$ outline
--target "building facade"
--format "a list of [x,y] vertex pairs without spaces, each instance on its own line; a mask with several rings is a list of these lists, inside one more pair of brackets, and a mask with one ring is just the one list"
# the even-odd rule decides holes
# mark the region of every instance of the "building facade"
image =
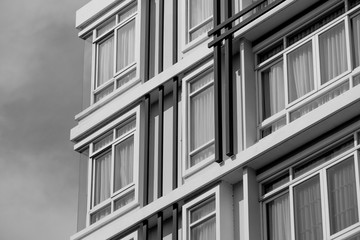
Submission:
[[360,0],[139,0],[92,0],[76,12],[76,24],[80,38],[84,40],[83,110],[75,116],[77,124],[70,132],[74,148],[80,155],[78,227],[71,240],[320,240],[324,239],[345,240],[360,240]]

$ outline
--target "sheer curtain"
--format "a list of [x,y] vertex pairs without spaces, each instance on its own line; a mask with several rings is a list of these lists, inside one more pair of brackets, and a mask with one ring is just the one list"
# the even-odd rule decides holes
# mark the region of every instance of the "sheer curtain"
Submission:
[[354,50],[355,66],[360,66],[360,15],[358,15],[352,19],[352,30],[353,36]]
[[323,84],[334,78],[347,70],[348,67],[347,62],[347,55],[345,33],[345,26],[343,21],[319,36],[320,58],[321,84]]
[[101,85],[113,77],[113,73],[114,49],[114,37],[112,36],[99,44],[98,55],[98,71],[97,78],[98,76],[97,82],[97,86]]
[[314,89],[314,80],[313,61],[312,44],[313,43],[309,42],[291,52],[288,56],[288,71],[289,93],[289,101],[291,102],[306,94]]
[[116,191],[124,187],[133,182],[133,172],[134,150],[134,137],[132,136],[115,146],[115,154],[114,173],[115,177],[114,182],[114,191]]
[[269,117],[283,109],[284,109],[285,105],[284,85],[283,68],[283,63],[282,61],[272,66],[268,69],[262,72],[262,80],[263,102],[263,120]]
[[295,214],[295,226],[296,240],[318,240],[323,238],[322,229],[321,202],[320,187],[319,176],[316,176],[300,184],[294,188],[294,194],[295,204],[294,208]]
[[189,8],[189,27],[190,41],[191,41],[206,32],[211,29],[213,25],[212,21],[207,22],[206,24],[200,27],[195,30],[190,30],[192,29],[200,24],[204,23],[205,20],[212,16],[213,12],[213,1],[211,0],[188,0]]
[[357,222],[358,222],[356,190],[355,174],[354,163],[353,157],[352,157],[336,165],[328,170],[328,182],[330,222],[330,226],[331,234],[335,233]]
[[290,214],[289,197],[289,193],[279,197],[272,201],[267,204],[267,216],[268,238],[270,240],[289,240],[291,231],[290,230]]
[[135,20],[132,20],[132,21],[128,23],[119,29],[117,31],[117,71],[119,71],[126,67],[135,61]]
[[[196,225],[195,226],[191,226],[191,240],[209,240],[216,239],[216,217],[215,215],[208,219],[207,219],[201,223],[196,223]],[[190,224],[192,224],[199,220],[206,218],[207,216],[215,211],[215,201],[214,199],[200,207],[195,209],[190,212]]]
[[110,197],[110,178],[111,174],[110,170],[111,166],[111,152],[108,152],[103,155],[95,159],[95,179],[94,200],[94,205],[96,205],[106,199]]

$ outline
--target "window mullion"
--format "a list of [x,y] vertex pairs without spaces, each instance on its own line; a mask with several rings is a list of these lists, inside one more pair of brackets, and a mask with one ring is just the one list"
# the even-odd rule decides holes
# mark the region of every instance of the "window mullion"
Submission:
[[320,171],[320,187],[321,201],[322,221],[323,237],[324,235],[326,239],[329,239],[331,234],[330,233],[330,224],[329,199],[328,186],[327,173],[327,169],[325,168]]
[[314,90],[316,91],[320,89],[321,87],[321,78],[320,59],[320,55],[319,50],[320,52],[319,43],[319,34],[318,34],[313,37],[312,37],[313,53],[313,57],[314,81]]
[[356,190],[357,201],[358,209],[358,214],[360,220],[360,190],[359,192],[360,186],[360,166],[359,161],[360,157],[360,153],[359,151],[355,151],[354,156],[355,166],[354,164],[355,171],[355,175],[356,187],[357,185]]
[[289,195],[290,211],[290,218],[291,234],[291,240],[295,240],[295,217],[294,212],[295,214],[294,207],[295,207],[294,202],[294,189],[293,191],[294,186],[291,186],[289,189]]

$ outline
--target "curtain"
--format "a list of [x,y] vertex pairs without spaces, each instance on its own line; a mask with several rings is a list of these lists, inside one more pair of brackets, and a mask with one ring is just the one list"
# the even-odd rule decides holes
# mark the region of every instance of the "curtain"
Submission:
[[298,48],[292,52],[288,56],[288,71],[289,93],[289,101],[291,102],[306,94],[314,89],[314,82],[313,63],[312,44],[313,43],[309,42]]
[[272,66],[268,69],[262,72],[262,80],[263,102],[263,120],[269,117],[283,109],[284,109],[285,105],[284,85],[283,70],[283,63],[282,61]]
[[319,39],[320,55],[320,61],[321,83],[323,84],[334,78],[347,70],[347,55],[345,33],[345,27],[344,22],[338,24],[329,30],[324,33],[320,35]]
[[216,240],[216,221],[215,216],[198,225],[192,228],[191,229],[191,240]]
[[356,190],[355,174],[354,163],[353,157],[352,157],[336,165],[328,170],[328,182],[329,204],[330,229],[332,234],[337,232],[357,222],[358,222]]
[[360,66],[360,15],[358,15],[352,19],[352,26],[354,49],[355,67]]
[[134,137],[132,136],[115,146],[115,154],[114,173],[115,177],[114,182],[114,192],[124,187],[133,182],[133,172],[134,150]]
[[128,23],[119,29],[118,28],[117,35],[117,71],[119,71],[126,67],[135,61],[135,20],[132,20],[132,21]]
[[297,240],[316,240],[323,239],[322,228],[321,203],[320,187],[319,176],[316,176],[300,184],[294,188],[294,194],[295,204],[294,208],[295,214],[295,232]]
[[96,205],[106,199],[110,197],[110,181],[111,155],[111,150],[103,155],[95,159],[95,184],[94,195],[95,193],[94,200],[94,205]]
[[107,81],[112,78],[113,74],[113,65],[114,37],[112,36],[99,44],[98,55],[98,72],[97,87],[100,86]]
[[111,205],[107,205],[107,206],[99,210],[92,214],[91,215],[91,224],[92,224],[101,219],[107,215],[111,213]]
[[[212,16],[213,12],[213,1],[211,0],[189,0],[188,2],[189,6],[190,4],[189,9],[190,14],[189,19],[189,30],[192,29],[202,23],[207,19]],[[212,21],[208,22],[208,23],[194,31],[189,31],[190,37],[190,41],[191,41],[206,32],[211,29],[213,25]]]
[[268,238],[270,240],[290,240],[290,213],[289,198],[289,194],[285,194],[267,204],[267,216]]
[[190,212],[190,219],[191,223],[192,223],[198,220],[215,211],[215,201],[214,199],[212,200],[200,207],[195,209]]

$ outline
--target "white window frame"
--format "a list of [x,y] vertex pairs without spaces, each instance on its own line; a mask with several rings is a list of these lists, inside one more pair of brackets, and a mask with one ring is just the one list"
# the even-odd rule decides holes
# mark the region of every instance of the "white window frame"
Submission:
[[[94,104],[101,101],[111,95],[115,92],[123,92],[125,91],[140,81],[140,71],[139,67],[140,53],[140,23],[141,1],[135,0],[126,0],[121,3],[118,11],[112,16],[101,23],[95,28],[92,30],[93,40],[93,48],[92,50],[93,54],[92,69],[93,67],[92,76],[92,84],[91,103]],[[135,21],[135,44],[134,61],[124,68],[117,71],[117,40],[118,30],[131,22],[131,21]],[[113,69],[112,78],[97,87],[98,75],[98,47],[100,43],[111,36],[114,38],[113,61]],[[115,18],[115,25],[107,31],[97,37],[97,29],[100,28],[112,18]],[[119,87],[117,85],[118,80],[125,77],[135,70],[135,77],[123,85]],[[97,101],[95,96],[112,84],[113,89],[112,92],[106,95]],[[119,16],[131,9],[136,5],[137,11],[121,21]]]
[[[351,58],[351,50],[352,46],[351,41],[351,27],[350,22],[354,12],[353,10],[346,13],[322,27],[295,43],[281,51],[263,62],[259,64],[256,64],[256,83],[257,87],[258,125],[258,139],[262,138],[262,131],[264,130],[279,120],[285,117],[286,123],[285,125],[291,122],[290,114],[319,97],[344,83],[348,82],[350,90],[352,87],[352,77],[356,75],[359,71],[357,70],[353,70],[353,61]],[[323,84],[321,84],[319,46],[319,36],[336,25],[344,23],[347,64],[347,69],[339,75]],[[287,57],[290,53],[308,42],[312,42],[314,85],[314,89],[306,94],[291,102],[289,99],[289,87],[287,71]],[[283,61],[283,69],[285,105],[284,109],[266,119],[263,119],[263,115],[262,96],[263,98],[261,73],[272,65],[279,61]],[[292,33],[289,33],[281,38],[285,46],[287,35]],[[275,40],[278,42],[279,38]]]
[[[352,236],[360,233],[360,172],[359,164],[360,156],[360,141],[358,132],[355,132],[337,141],[325,151],[330,150],[335,147],[337,143],[347,139],[351,136],[353,137],[354,145],[353,147],[319,165],[300,175],[295,178],[293,168],[301,163],[313,158],[314,154],[315,155],[324,151],[318,151],[301,160],[293,159],[291,165],[284,170],[281,170],[277,165],[272,169],[270,169],[260,177],[265,179],[260,181],[260,185],[263,186],[267,183],[287,172],[290,176],[288,181],[266,193],[260,187],[260,198],[262,213],[262,232],[263,240],[268,240],[267,233],[267,204],[273,200],[285,194],[289,194],[290,212],[291,240],[295,240],[295,227],[294,204],[294,188],[298,185],[313,177],[318,176],[320,183],[321,204],[322,224],[323,238],[337,240],[344,239],[344,237]],[[334,166],[347,160],[353,156],[356,189],[358,222],[355,223],[338,232],[331,235],[330,230],[329,203],[327,175],[327,170]],[[277,172],[274,176],[273,172]]]
[[[204,168],[210,164],[215,161],[215,153],[200,162],[191,167],[190,166],[190,141],[191,143],[190,136],[190,104],[189,85],[192,80],[196,80],[198,76],[199,76],[209,71],[213,71],[213,60],[211,60],[186,76],[182,80],[182,98],[183,118],[182,122],[184,126],[183,127],[183,134],[184,138],[183,143],[183,162],[182,167],[183,177],[187,177]],[[195,150],[191,152],[197,152],[201,150],[205,149],[205,147],[215,142],[215,136],[214,139]],[[214,84],[214,80],[212,82],[205,85],[201,88],[204,88]]]
[[119,240],[138,240],[138,231],[136,231],[122,238],[118,239]]
[[[93,134],[87,139],[89,142],[89,153],[88,176],[88,190],[87,213],[87,226],[94,225],[110,217],[115,213],[121,215],[131,210],[139,205],[139,158],[140,142],[139,137],[140,133],[140,108],[139,106],[129,111],[111,123]],[[114,191],[114,147],[118,144],[128,139],[130,137],[134,137],[134,143],[133,182],[115,192]],[[112,151],[111,163],[110,197],[94,206],[94,177],[95,168],[93,167],[93,163],[96,157],[108,151]],[[97,150],[93,151],[95,141],[103,136],[107,135],[112,130],[113,139],[111,142]],[[125,196],[134,191],[134,200],[126,205],[116,210],[114,208],[115,201]],[[110,204],[111,208],[110,213],[97,221],[91,224],[91,215],[108,206]],[[116,130],[130,122],[128,120],[135,121],[135,128],[116,138]]]

